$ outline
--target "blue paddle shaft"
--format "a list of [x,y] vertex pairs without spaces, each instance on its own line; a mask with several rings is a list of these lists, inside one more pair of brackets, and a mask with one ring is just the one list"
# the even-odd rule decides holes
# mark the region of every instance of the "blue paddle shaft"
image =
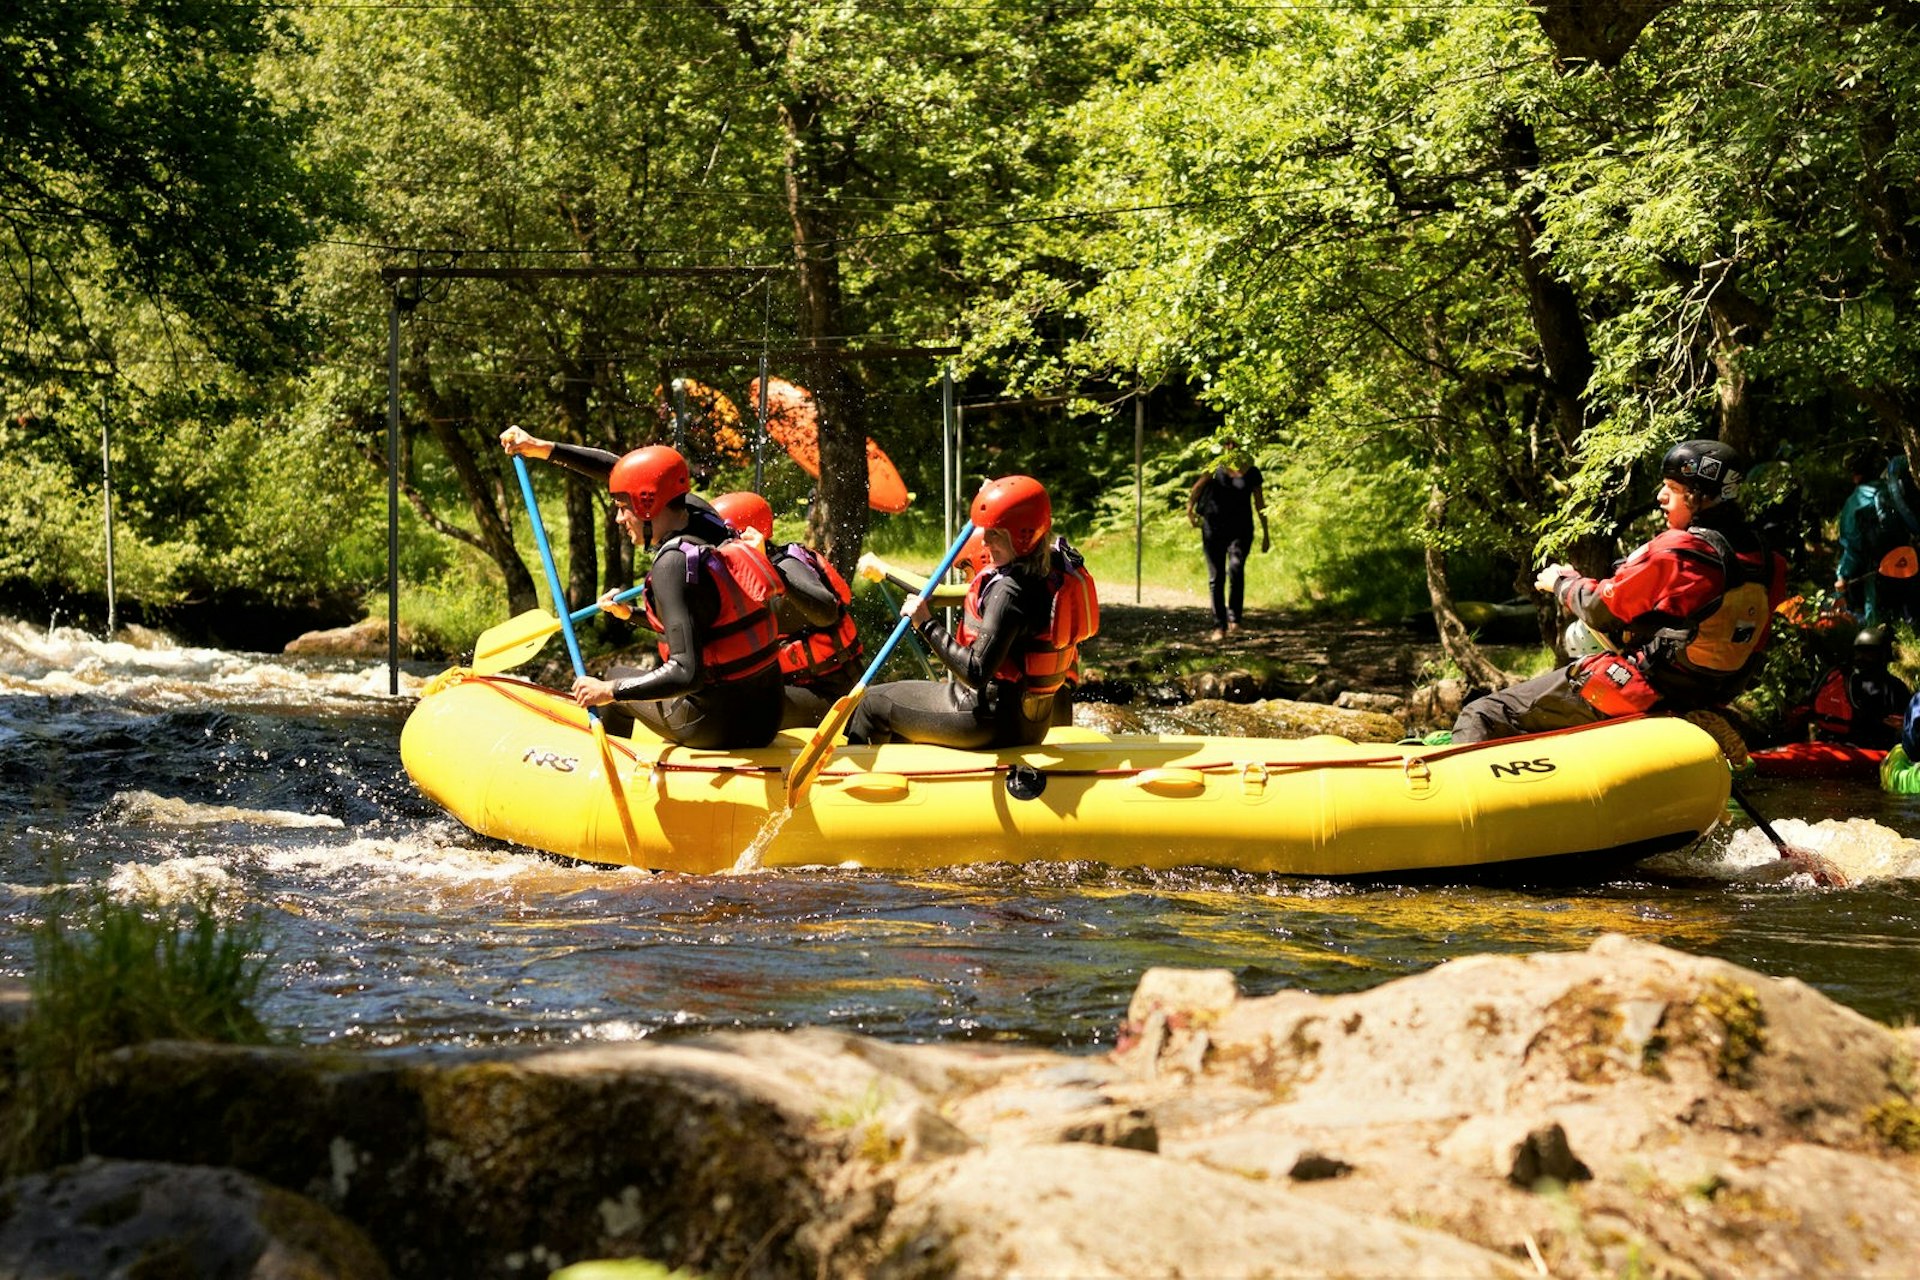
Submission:
[[[894,649],[912,625],[912,618],[904,615],[860,679],[859,686],[864,688],[884,664]],[[957,537],[937,566],[929,576],[925,590],[931,590],[947,573],[976,528],[970,521],[963,524]]]
[[[602,605],[598,602],[573,611],[568,617],[573,623],[587,620],[602,610]],[[631,602],[644,592],[644,583],[621,591],[613,597],[614,602],[621,603]]]
[[523,456],[515,454],[512,459],[553,600],[576,676],[585,677],[584,663],[572,623],[572,615],[566,612],[566,599],[533,490],[529,472]]

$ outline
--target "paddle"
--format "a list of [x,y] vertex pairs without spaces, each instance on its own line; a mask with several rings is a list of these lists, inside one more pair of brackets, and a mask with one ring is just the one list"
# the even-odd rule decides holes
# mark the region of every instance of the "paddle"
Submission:
[[[515,453],[512,459],[556,611],[564,609],[566,597],[555,565],[524,457]],[[587,714],[593,737],[599,750],[630,859],[636,866],[641,865],[637,834],[627,809],[624,791],[619,779],[612,750],[599,715],[589,707]],[[577,678],[586,676],[584,662],[572,624],[572,615],[563,613],[558,620]]]
[[[544,609],[534,609],[522,613],[483,632],[476,641],[470,670],[477,675],[491,675],[514,667],[534,656],[562,626],[559,619]],[[585,621],[600,611],[601,605],[596,603],[571,612],[569,621],[575,623]],[[640,595],[644,588],[636,586],[618,594],[615,601],[626,602]]]
[[1813,851],[1789,844],[1777,833],[1770,823],[1735,786],[1730,788],[1732,798],[1775,847],[1781,857],[1797,868],[1808,873],[1818,885],[1825,887],[1846,888],[1849,882],[1846,876],[1832,861]]
[[[924,646],[917,633],[914,637],[915,644],[910,648],[924,677],[928,679],[934,678],[934,673],[923,647]],[[890,609],[897,613],[901,604],[883,579],[876,583],[882,598]]]
[[[835,739],[863,697],[870,681],[890,657],[892,651],[912,624],[911,617],[902,617],[854,687],[834,703],[796,758],[789,771],[786,784],[786,804],[791,809],[803,798],[833,748]],[[949,571],[975,529],[971,522],[965,522],[956,538],[930,576],[925,590],[929,590]]]

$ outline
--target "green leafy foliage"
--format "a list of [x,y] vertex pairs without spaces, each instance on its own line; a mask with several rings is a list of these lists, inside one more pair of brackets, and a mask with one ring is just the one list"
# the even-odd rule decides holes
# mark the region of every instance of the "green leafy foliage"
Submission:
[[15,1173],[75,1156],[85,1127],[79,1104],[103,1057],[118,1048],[157,1039],[183,1039],[227,1043],[267,1043],[270,1035],[252,1008],[269,964],[257,920],[225,920],[211,900],[179,906],[117,901],[105,895],[59,892],[48,899],[47,915],[34,934],[33,1008],[13,1043],[14,1078],[5,1162]]
[[[1263,599],[1385,614],[1426,607],[1426,549],[1464,597],[1504,598],[1548,557],[1599,570],[1639,535],[1652,459],[1685,435],[1724,435],[1758,459],[1788,456],[1812,505],[1849,445],[1920,450],[1913,191],[1920,174],[1920,38],[1904,8],[1749,6],[1649,23],[1617,59],[1568,60],[1527,6],[1069,10],[1038,4],[908,9],[773,1],[555,11],[477,7],[265,10],[200,2],[153,8],[80,0],[28,8],[0,38],[0,138],[8,144],[6,427],[0,427],[0,575],[54,592],[97,592],[103,571],[98,423],[112,423],[122,589],[162,603],[246,586],[273,600],[371,585],[380,575],[388,301],[401,310],[403,560],[423,607],[452,619],[470,572],[532,595],[514,490],[493,436],[508,422],[614,450],[667,435],[663,387],[690,375],[744,403],[759,362],[805,383],[807,343],[881,349],[963,345],[953,363],[968,428],[959,489],[1019,469],[1050,483],[1065,531],[1131,571],[1133,396],[1150,404],[1143,513],[1149,552],[1175,571],[1188,554],[1180,501],[1206,441],[1230,430],[1263,450],[1277,550],[1252,565]],[[889,450],[921,501],[871,528],[883,553],[938,541],[939,360],[862,360],[838,409]],[[574,593],[630,579],[631,554],[605,530],[603,497],[554,483],[552,521]],[[479,264],[763,268],[751,274],[381,282],[380,267]],[[797,521],[814,486],[776,456],[766,478],[784,520]],[[635,50],[673,50],[672,74],[633,75]]]

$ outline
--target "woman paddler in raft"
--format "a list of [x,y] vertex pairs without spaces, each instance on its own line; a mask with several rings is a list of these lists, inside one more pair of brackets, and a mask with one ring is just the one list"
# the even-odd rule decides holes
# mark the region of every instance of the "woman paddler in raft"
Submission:
[[[975,577],[992,566],[985,544],[985,530],[976,528],[954,561],[953,568],[960,575],[961,583],[936,585],[922,594],[922,598],[931,608],[949,608],[963,605],[969,587]],[[920,589],[915,580],[872,553],[862,553],[857,572],[871,581],[891,583],[897,589],[910,594]],[[1077,656],[1070,664],[1061,684],[1052,700],[1052,725],[1056,727],[1073,725],[1073,708],[1080,675]]]
[[[780,727],[782,706],[777,627],[770,602],[783,586],[763,552],[737,540],[708,503],[690,492],[690,473],[684,457],[668,446],[653,444],[619,456],[597,449],[540,439],[511,426],[499,438],[505,451],[546,460],[608,484],[619,525],[636,546],[653,551],[641,601],[649,626],[659,634],[660,665],[649,671],[615,666],[604,679],[582,676],[573,683],[572,696],[581,707],[609,706],[604,718],[610,731],[628,732],[636,720],[664,739],[700,749],[740,749],[768,745]],[[634,610],[607,592],[598,603],[614,617],[631,617]]]
[[1051,503],[1041,483],[1024,475],[988,481],[973,501],[970,516],[982,536],[990,564],[969,583],[958,635],[949,635],[920,595],[910,596],[901,607],[935,656],[956,676],[952,681],[902,681],[877,685],[868,690],[847,725],[848,742],[880,744],[897,739],[970,749],[1039,744],[1050,728],[1054,700],[1076,660],[1078,645],[1097,632],[1098,608],[1094,584],[1081,559],[1062,539],[1051,539]]
[[763,550],[784,583],[785,591],[774,599],[774,610],[779,629],[778,663],[785,682],[782,728],[816,726],[833,703],[852,690],[866,664],[856,621],[851,612],[852,591],[826,558],[801,543],[773,544],[773,510],[765,498],[749,490],[714,497],[712,507],[746,542]]

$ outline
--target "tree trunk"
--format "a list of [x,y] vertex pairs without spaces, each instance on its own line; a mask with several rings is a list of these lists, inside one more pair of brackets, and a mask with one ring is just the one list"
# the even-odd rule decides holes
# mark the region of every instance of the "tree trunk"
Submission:
[[[1518,266],[1527,288],[1529,310],[1540,345],[1552,418],[1567,456],[1572,457],[1586,426],[1584,395],[1593,372],[1594,362],[1583,313],[1573,289],[1551,271],[1547,257],[1537,248],[1545,224],[1538,195],[1519,203],[1513,214]],[[1505,130],[1504,148],[1510,186],[1517,188],[1530,179],[1541,163],[1537,140],[1531,123],[1510,119]]]
[[[1458,667],[1470,686],[1496,691],[1514,682],[1512,677],[1492,664],[1479,649],[1458,613],[1451,593],[1445,553],[1435,539],[1428,539],[1425,552],[1428,588],[1442,652]],[[1425,520],[1430,530],[1437,531],[1444,527],[1447,499],[1438,487],[1430,491]]]
[[1609,68],[1618,66],[1646,26],[1676,4],[1678,0],[1531,0],[1530,6],[1554,49],[1556,64],[1563,70],[1574,70],[1584,63]]
[[409,389],[422,407],[428,427],[455,472],[478,527],[479,544],[502,571],[510,613],[518,613],[539,606],[534,581],[515,545],[507,514],[496,501],[500,490],[492,474],[481,465],[461,427],[468,419],[465,407],[448,402],[436,389],[423,351],[415,350],[410,361]]
[[818,409],[819,478],[816,503],[810,516],[810,540],[843,575],[852,575],[869,525],[865,419],[844,361],[830,350],[841,342],[846,327],[837,239],[841,218],[829,192],[843,189],[849,168],[845,150],[825,136],[818,100],[804,95],[782,103],[780,113],[787,144],[785,185],[793,236],[799,296],[798,335],[802,344],[818,353],[807,361],[811,387]]
[[[601,517],[592,482],[568,469],[553,468],[564,480],[564,498],[567,523],[567,557],[566,588],[570,602],[555,602],[556,612],[582,607],[599,596],[597,536]],[[579,441],[588,440],[590,409],[587,381],[575,370],[569,370],[562,384],[559,406],[568,430],[568,439]]]

